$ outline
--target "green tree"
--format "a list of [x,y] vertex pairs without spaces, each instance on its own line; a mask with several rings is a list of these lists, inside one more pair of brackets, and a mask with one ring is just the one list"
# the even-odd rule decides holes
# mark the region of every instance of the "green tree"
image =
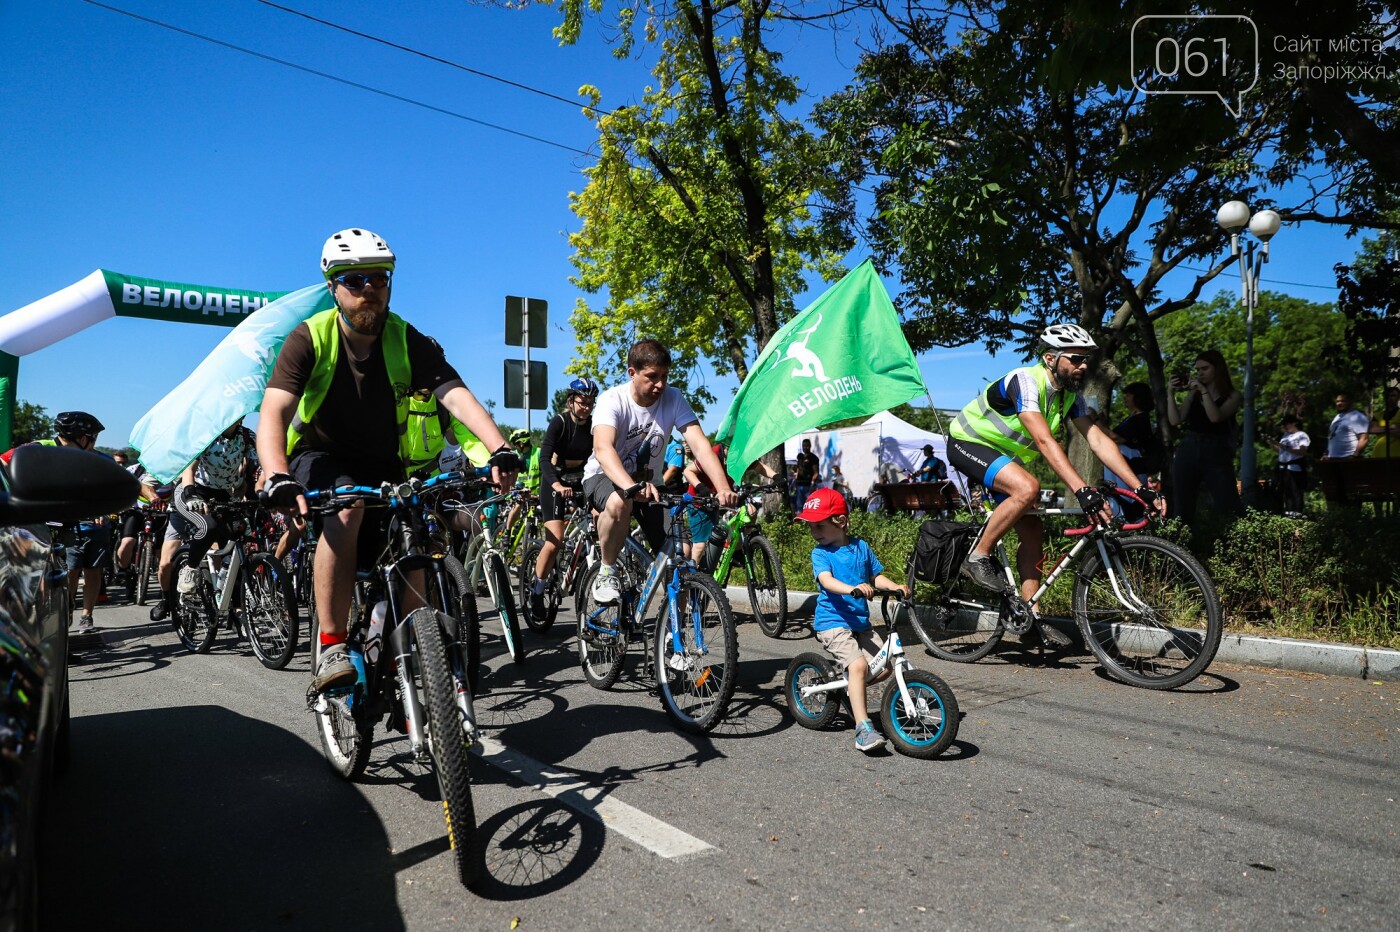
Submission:
[[53,419],[46,412],[43,406],[21,400],[16,403],[12,432],[12,440],[15,445],[52,437],[54,433]]
[[[1324,158],[1341,144],[1314,126],[1298,124],[1303,105],[1297,85],[1262,74],[1237,120],[1215,97],[1140,93],[1133,85],[1130,33],[1139,14],[1170,11],[1145,0],[1126,9],[1065,1],[954,2],[947,11],[924,5],[890,5],[875,0],[860,4],[883,16],[892,36],[862,58],[851,86],[822,103],[817,118],[840,156],[837,169],[851,187],[840,209],[842,221],[863,232],[884,272],[897,272],[904,288],[897,302],[907,318],[906,333],[915,349],[983,341],[992,349],[1008,344],[1029,350],[1034,334],[1051,320],[1072,319],[1097,335],[1103,352],[1084,389],[1101,406],[1119,375],[1119,360],[1145,360],[1147,380],[1160,399],[1167,388],[1156,326],[1197,301],[1206,285],[1231,264],[1214,210],[1230,198],[1317,220],[1328,207],[1338,222],[1383,222],[1376,207],[1392,197],[1395,188],[1377,184],[1367,199],[1359,193],[1373,173],[1356,157]],[[1268,201],[1305,168],[1315,168],[1323,182],[1285,204]],[[1148,41],[1189,38],[1187,21],[1179,17],[1143,25]],[[1162,280],[1183,265],[1205,269],[1169,295]],[[1082,471],[1095,469],[1083,444],[1070,452]],[[865,183],[875,186],[870,208],[855,193]],[[1249,87],[1251,74],[1240,72],[1223,83]]]
[[[602,308],[580,298],[571,318],[580,348],[571,371],[600,373],[620,371],[630,344],[642,335],[662,340],[674,355],[673,379],[700,409],[715,399],[698,378],[701,362],[742,380],[759,351],[793,312],[794,295],[802,292],[809,272],[831,281],[841,273],[840,259],[851,243],[843,231],[816,218],[811,203],[834,196],[836,180],[829,176],[820,143],[795,111],[800,88],[781,66],[782,54],[769,43],[775,5],[751,0],[617,4],[616,54],[631,54],[639,39],[656,50],[655,81],[637,104],[602,112],[599,91],[585,86],[598,132],[598,159],[583,171],[588,183],[570,199],[583,228],[570,236],[577,283],[587,294],[607,293]],[[604,12],[602,1],[563,0],[564,23],[555,31],[565,44],[577,41],[585,14]]]

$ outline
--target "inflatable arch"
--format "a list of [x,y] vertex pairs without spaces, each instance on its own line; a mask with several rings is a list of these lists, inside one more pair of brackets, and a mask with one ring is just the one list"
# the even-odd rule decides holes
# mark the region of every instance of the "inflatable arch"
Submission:
[[268,377],[283,340],[302,321],[333,304],[324,282],[291,292],[217,288],[124,275],[99,269],[78,282],[0,318],[0,449],[9,449],[12,439],[19,359],[112,317],[135,317],[179,323],[216,325],[235,328],[196,369],[138,422],[129,441],[149,471],[163,481],[173,480],[227,425],[257,410]]

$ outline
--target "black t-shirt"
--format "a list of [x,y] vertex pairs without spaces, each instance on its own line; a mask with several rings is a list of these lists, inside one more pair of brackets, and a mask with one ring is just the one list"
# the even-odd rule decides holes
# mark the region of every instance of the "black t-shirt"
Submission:
[[593,447],[591,435],[591,419],[582,425],[575,424],[572,418],[566,414],[559,414],[552,419],[547,428],[540,449],[541,486],[552,487],[561,471],[574,472],[580,470],[591,454]]
[[814,480],[819,471],[819,460],[815,454],[808,452],[799,452],[796,458],[795,473],[796,480],[800,483],[808,484]]
[[[298,449],[325,451],[357,461],[397,461],[398,440],[395,388],[391,386],[380,343],[376,342],[364,358],[356,358],[342,332],[337,328],[340,344],[337,365],[327,393]],[[289,335],[279,354],[267,386],[301,396],[316,362],[310,330],[304,322]],[[405,336],[412,383],[408,391],[432,390],[460,378],[435,343],[409,325]]]

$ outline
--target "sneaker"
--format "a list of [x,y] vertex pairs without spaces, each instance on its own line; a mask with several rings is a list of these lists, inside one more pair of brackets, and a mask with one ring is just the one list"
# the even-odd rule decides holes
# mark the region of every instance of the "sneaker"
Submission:
[[93,632],[95,629],[93,616],[90,614],[82,614],[77,625],[77,633],[84,634]]
[[1074,641],[1056,626],[1045,621],[1037,619],[1035,627],[1044,645],[1052,649],[1064,649],[1070,647]]
[[878,750],[884,747],[887,740],[875,730],[870,722],[866,720],[857,728],[855,736],[855,746],[860,750],[867,753]]
[[316,669],[312,685],[312,691],[319,693],[338,687],[349,686],[355,682],[357,675],[355,668],[350,659],[347,646],[343,643],[323,647]]
[[595,602],[604,605],[619,602],[620,596],[619,575],[615,567],[602,565],[592,587],[592,596]]
[[1005,593],[1007,586],[1005,575],[999,563],[993,556],[970,553],[960,567],[959,575],[980,587],[998,593]]
[[529,600],[530,612],[536,620],[543,620],[548,612],[545,602],[546,581],[537,578],[533,581]]
[[160,598],[151,609],[149,613],[149,619],[153,622],[157,622],[165,620],[169,615],[169,604],[165,598]]
[[185,595],[189,595],[193,594],[197,591],[199,578],[197,569],[189,566],[185,566],[180,568],[178,576],[177,589],[178,593]]

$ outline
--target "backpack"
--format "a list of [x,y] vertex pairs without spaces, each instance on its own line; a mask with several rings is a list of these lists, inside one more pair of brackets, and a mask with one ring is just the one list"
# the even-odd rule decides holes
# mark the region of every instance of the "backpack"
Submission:
[[953,578],[970,550],[979,526],[975,524],[930,520],[922,522],[911,561],[911,576],[914,581],[933,583],[945,583]]

